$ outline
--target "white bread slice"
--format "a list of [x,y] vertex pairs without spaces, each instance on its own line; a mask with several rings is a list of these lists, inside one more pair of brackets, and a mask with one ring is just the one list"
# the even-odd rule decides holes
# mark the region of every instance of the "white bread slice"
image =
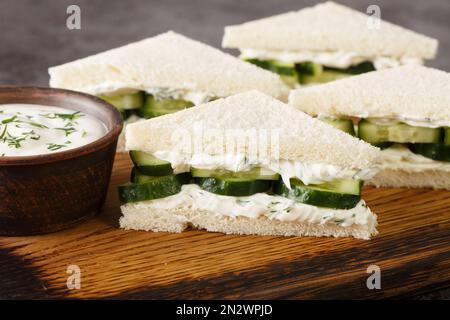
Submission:
[[233,26],[226,27],[222,45],[227,48],[254,49],[274,51],[336,51],[353,52],[362,56],[373,57],[386,57],[401,58],[406,57],[430,59],[436,55],[438,45],[438,41],[382,20],[379,29],[368,27],[368,16],[360,12],[332,2],[327,2],[295,12],[290,12]]
[[50,86],[80,91],[93,94],[124,89],[134,89],[143,90],[153,88],[164,88],[205,92],[219,97],[223,97],[253,89],[259,90],[275,97],[283,98],[288,90],[278,75],[252,65],[214,48],[170,31],[160,35],[58,66],[49,68],[50,80]]
[[171,210],[154,209],[151,204],[144,202],[139,203],[130,203],[122,206],[121,208],[123,215],[120,219],[120,227],[125,229],[140,230],[158,232],[168,232],[179,233],[190,227],[198,229],[205,229],[211,232],[219,232],[227,234],[280,236],[314,236],[353,237],[367,240],[378,233],[376,229],[377,223],[377,218],[375,214],[372,215],[368,224],[354,224],[347,227],[343,227],[332,223],[326,224],[313,224],[306,222],[284,222],[276,220],[271,220],[263,217],[257,218],[237,217],[233,218],[217,215],[213,212],[201,210],[193,210],[189,207],[181,207]]
[[406,118],[414,120],[450,121],[450,73],[421,66],[403,66],[401,67],[372,72],[320,85],[294,90],[290,93],[289,104],[311,115],[319,115],[367,117],[379,117]]
[[371,179],[366,181],[366,185],[372,185],[378,187],[393,187],[416,188],[426,188],[450,190],[450,172],[445,170],[441,170],[425,169],[421,172],[404,169],[391,169],[387,168],[380,171]]
[[[370,167],[373,162],[380,154],[379,149],[370,145],[307,115],[271,97],[256,91],[249,91],[178,112],[128,125],[126,129],[126,149],[131,150],[138,150],[151,153],[159,151],[170,151],[174,149],[174,144],[181,145],[186,142],[172,141],[174,131],[181,130],[185,131],[192,135],[195,130],[195,125],[199,123],[205,128],[222,131],[230,130],[262,129],[266,130],[279,129],[279,158],[307,163],[324,163],[346,168],[353,168],[362,169]],[[203,150],[209,150],[212,142],[207,140],[203,142]],[[190,150],[190,144],[185,147]]]

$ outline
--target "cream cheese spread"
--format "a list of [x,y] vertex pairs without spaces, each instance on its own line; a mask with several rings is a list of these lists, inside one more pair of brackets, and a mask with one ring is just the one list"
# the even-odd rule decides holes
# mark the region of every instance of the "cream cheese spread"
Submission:
[[398,144],[396,144],[384,150],[382,150],[381,155],[377,163],[376,162],[376,167],[380,169],[398,169],[407,170],[413,172],[420,172],[427,169],[446,171],[450,172],[450,163],[442,161],[437,161],[412,152],[405,146]]
[[163,198],[135,203],[136,206],[143,206],[148,210],[172,210],[189,208],[193,210],[203,210],[214,213],[219,216],[224,216],[233,218],[240,217],[244,217],[256,219],[262,217],[272,220],[276,220],[286,222],[302,222],[314,224],[335,224],[344,227],[348,227],[354,225],[365,225],[376,226],[376,215],[372,213],[362,199],[353,209],[337,209],[323,208],[296,202],[292,200],[279,196],[260,193],[245,197],[236,197],[217,195],[203,190],[198,186],[194,184],[182,185],[182,190],[177,194]]
[[374,65],[375,69],[379,70],[404,65],[408,65],[412,64],[417,65],[421,65],[425,62],[419,58],[406,57],[397,59],[390,57],[373,57],[363,56],[355,52],[333,51],[326,51],[322,52],[318,51],[273,51],[242,48],[240,58],[247,59],[275,60],[288,63],[299,63],[308,61],[330,67],[344,69],[354,65],[356,65],[365,61],[371,61]]
[[188,172],[192,166],[201,169],[216,170],[220,169],[238,172],[247,171],[254,167],[260,167],[270,170],[280,174],[285,184],[290,188],[290,184],[289,179],[296,178],[300,180],[305,184],[317,184],[338,179],[353,179],[351,178],[366,180],[371,178],[378,172],[373,169],[357,170],[359,169],[347,169],[327,164],[315,163],[305,163],[280,159],[281,160],[250,159],[243,155],[222,155],[214,156],[203,154],[184,155],[176,152],[166,151],[157,151],[153,155],[160,159],[170,162],[175,173]]

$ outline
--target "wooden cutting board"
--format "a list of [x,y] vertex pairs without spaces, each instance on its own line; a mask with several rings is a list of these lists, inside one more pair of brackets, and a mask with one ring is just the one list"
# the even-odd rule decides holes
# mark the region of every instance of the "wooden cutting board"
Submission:
[[[400,297],[427,292],[450,286],[450,192],[444,191],[366,188],[363,196],[379,218],[379,235],[370,241],[341,238],[293,238],[226,235],[201,231],[188,231],[181,234],[157,233],[120,230],[117,223],[120,213],[116,185],[128,181],[131,166],[127,155],[117,155],[109,194],[104,209],[100,215],[72,229],[42,236],[22,237],[0,237],[0,298],[161,298],[227,298],[259,299],[272,298],[371,298]],[[377,265],[381,271],[381,290],[369,290],[366,285],[369,265]],[[71,265],[80,266],[81,289],[67,289],[67,268]]]

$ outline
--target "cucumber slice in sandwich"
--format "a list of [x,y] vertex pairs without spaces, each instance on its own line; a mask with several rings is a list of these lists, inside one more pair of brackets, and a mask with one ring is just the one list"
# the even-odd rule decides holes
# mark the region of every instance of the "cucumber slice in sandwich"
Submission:
[[419,154],[428,158],[438,161],[443,161],[450,162],[450,145],[445,144],[431,143],[418,143],[414,144],[409,144],[409,149],[414,153]]
[[290,63],[273,60],[246,59],[244,60],[248,62],[256,65],[264,69],[277,73],[280,77],[288,86],[293,87],[299,83],[298,75],[296,69],[295,63]]
[[211,170],[195,168],[191,168],[191,173],[193,177],[198,178],[204,178],[211,177],[221,179],[237,179],[260,180],[275,180],[275,181],[279,179],[279,174],[269,169],[256,167],[246,171],[236,172],[225,170]]
[[116,107],[119,111],[124,112],[127,110],[134,110],[139,108],[144,105],[144,93],[140,91],[139,92],[122,94],[108,95],[100,95],[99,97],[104,100]]
[[319,207],[324,207],[338,209],[349,209],[355,207],[361,198],[362,181],[353,179],[332,181],[316,185],[306,185],[297,179],[290,179],[291,189],[288,188],[281,180],[275,184],[274,191],[275,193],[295,201]]
[[206,178],[194,178],[195,183],[199,185],[203,190],[213,193],[221,195],[230,196],[249,196],[258,193],[262,192],[266,192],[270,190],[272,186],[272,181],[268,180],[255,180],[240,178],[218,178],[208,177]]
[[152,95],[147,95],[145,103],[141,108],[139,108],[137,112],[139,116],[146,119],[160,116],[176,112],[194,106],[192,102],[180,99],[157,99]]
[[450,145],[450,128],[445,128],[444,131],[444,144],[446,145]]
[[268,60],[250,59],[246,59],[244,60],[248,62],[256,65],[264,69],[269,70],[280,75],[289,76],[295,76],[296,74],[295,64],[293,63],[289,63],[273,60]]
[[336,128],[349,134],[355,136],[354,126],[352,120],[350,119],[343,119],[325,118],[320,118],[320,120],[329,124]]
[[140,151],[130,151],[130,156],[135,166],[138,167],[139,171],[146,175],[153,176],[162,176],[172,174],[173,170],[170,162],[163,160],[157,158],[151,154]]
[[189,183],[189,174],[181,174],[179,175],[171,175],[156,177],[149,177],[145,179],[141,177],[135,180],[143,182],[135,183],[129,183],[119,186],[119,197],[122,203],[126,203],[158,199],[167,197],[179,193],[183,184]]
[[359,122],[358,131],[358,135],[361,139],[374,145],[377,145],[386,142],[409,143],[439,143],[441,132],[440,128],[415,127],[401,122],[390,124],[378,124],[373,122],[369,119],[364,119]]
[[301,84],[324,83],[344,78],[353,75],[357,75],[363,73],[369,72],[375,70],[374,65],[370,62],[363,62],[357,65],[353,66],[343,69],[336,68],[323,66],[319,64],[311,62],[304,62],[296,65],[296,68],[299,75],[299,80]]

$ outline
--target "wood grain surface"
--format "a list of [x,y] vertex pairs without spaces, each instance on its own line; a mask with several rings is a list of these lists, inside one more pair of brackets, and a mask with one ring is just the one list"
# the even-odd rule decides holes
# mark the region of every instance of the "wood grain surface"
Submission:
[[[178,234],[118,230],[117,222],[120,215],[116,186],[128,180],[131,166],[127,155],[117,155],[106,205],[100,215],[68,230],[42,236],[22,237],[0,237],[0,298],[146,298],[255,299],[278,298],[290,299],[313,298],[371,298],[404,297],[432,291],[450,286],[450,191],[365,188],[364,196],[372,210],[378,214],[380,235],[369,241],[341,238],[296,238],[245,236],[233,236],[194,230]],[[367,267],[373,263],[381,268],[381,290],[370,290],[366,288]],[[68,265],[78,265],[81,270],[81,288],[69,290],[66,286]]]

